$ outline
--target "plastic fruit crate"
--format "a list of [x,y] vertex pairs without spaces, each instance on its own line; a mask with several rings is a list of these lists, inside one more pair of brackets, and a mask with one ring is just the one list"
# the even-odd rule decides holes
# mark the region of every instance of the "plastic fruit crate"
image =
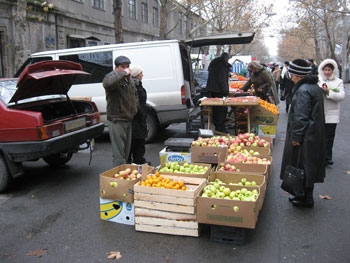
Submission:
[[199,129],[204,129],[205,125],[204,126],[204,121],[201,119],[188,119],[186,122],[186,133],[189,134],[197,134],[199,133]]
[[244,228],[232,227],[216,225],[211,225],[211,240],[216,242],[227,243],[233,245],[244,245],[246,241],[246,229]]

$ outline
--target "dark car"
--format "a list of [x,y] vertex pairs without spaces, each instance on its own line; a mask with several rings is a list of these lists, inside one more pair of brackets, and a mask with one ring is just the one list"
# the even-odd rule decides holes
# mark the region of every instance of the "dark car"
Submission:
[[75,100],[70,98],[67,94],[74,80],[79,76],[89,74],[83,71],[80,64],[67,61],[44,61],[27,66],[18,79],[0,79],[0,192],[7,188],[12,179],[24,174],[22,162],[37,160],[41,158],[50,165],[62,165],[68,162],[74,153],[79,150],[80,145],[88,145],[90,141],[103,133],[104,124],[100,122],[100,115],[94,102],[82,98]]

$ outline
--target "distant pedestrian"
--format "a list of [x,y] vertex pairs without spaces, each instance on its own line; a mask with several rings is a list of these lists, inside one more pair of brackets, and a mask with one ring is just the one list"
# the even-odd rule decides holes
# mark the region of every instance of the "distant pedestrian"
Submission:
[[286,108],[285,106],[286,113],[288,113],[290,105],[292,102],[292,91],[294,86],[294,82],[292,80],[291,75],[287,70],[281,80],[280,86],[281,92],[281,100],[285,100]]
[[324,112],[323,93],[317,84],[318,80],[318,76],[310,76],[311,68],[305,60],[301,59],[296,59],[289,64],[289,69],[292,79],[295,84],[290,112],[288,119],[285,143],[282,160],[280,178],[283,180],[285,170],[287,165],[291,164],[295,166],[299,163],[299,167],[305,170],[305,194],[304,198],[298,198],[294,197],[289,199],[295,207],[308,207],[310,208],[314,206],[313,192],[314,188],[314,183],[319,183],[324,182],[325,174],[325,123]]
[[274,67],[274,72],[273,70],[272,75],[275,83],[277,94],[279,91],[280,84],[281,70],[278,64],[275,64]]
[[147,107],[146,103],[147,99],[147,93],[145,89],[142,84],[143,74],[143,69],[136,65],[131,68],[131,76],[137,90],[138,98],[138,109],[137,113],[133,119],[132,124],[132,137],[131,148],[129,158],[129,163],[142,164],[146,163],[145,155],[146,151],[145,144],[145,140],[148,134],[147,127],[147,121],[146,123],[147,115]]
[[339,70],[336,62],[332,59],[326,59],[321,62],[318,68],[319,83],[317,84],[324,90],[324,100],[325,120],[326,142],[326,165],[333,165],[332,151],[336,130],[337,124],[339,123],[340,107],[340,103],[345,97],[344,84],[342,79],[338,78]]
[[307,61],[309,65],[310,67],[311,65],[311,73],[309,74],[314,75],[318,75],[318,68],[316,64],[315,64],[313,59],[307,59]]
[[132,121],[137,111],[137,96],[136,89],[130,78],[131,72],[129,66],[131,62],[126,56],[119,56],[114,60],[115,66],[114,70],[106,75],[103,80],[103,85],[106,94],[107,108],[107,116],[109,133],[112,146],[113,158],[113,163],[114,167],[127,163],[131,145],[132,131]]

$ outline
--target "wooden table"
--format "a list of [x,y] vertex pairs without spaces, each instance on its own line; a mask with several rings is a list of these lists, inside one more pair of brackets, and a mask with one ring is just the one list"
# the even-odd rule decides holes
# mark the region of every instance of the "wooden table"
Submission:
[[229,107],[227,106],[236,107],[248,107],[247,122],[248,127],[248,132],[250,132],[250,107],[254,106],[259,105],[257,97],[255,102],[255,100],[251,101],[244,101],[244,97],[238,97],[237,100],[243,100],[239,102],[233,102],[234,99],[230,98],[231,99],[222,100],[221,104],[219,100],[215,101],[209,101],[203,100],[200,105],[200,106],[208,108],[206,110],[208,113],[208,126],[207,126],[210,131],[211,128],[211,117],[212,107],[215,106],[222,106]]

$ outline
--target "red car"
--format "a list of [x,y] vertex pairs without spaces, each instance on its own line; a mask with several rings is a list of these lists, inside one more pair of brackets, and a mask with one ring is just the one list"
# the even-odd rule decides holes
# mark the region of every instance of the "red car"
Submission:
[[95,104],[90,101],[81,99],[77,100],[69,98],[67,94],[71,86],[77,77],[85,77],[90,74],[83,71],[80,64],[68,61],[44,61],[27,66],[18,79],[0,79],[0,192],[4,191],[14,178],[24,174],[22,162],[37,160],[41,158],[50,165],[63,165],[71,159],[73,153],[79,151],[79,146],[89,142],[103,133],[104,125],[100,120],[100,115]]

